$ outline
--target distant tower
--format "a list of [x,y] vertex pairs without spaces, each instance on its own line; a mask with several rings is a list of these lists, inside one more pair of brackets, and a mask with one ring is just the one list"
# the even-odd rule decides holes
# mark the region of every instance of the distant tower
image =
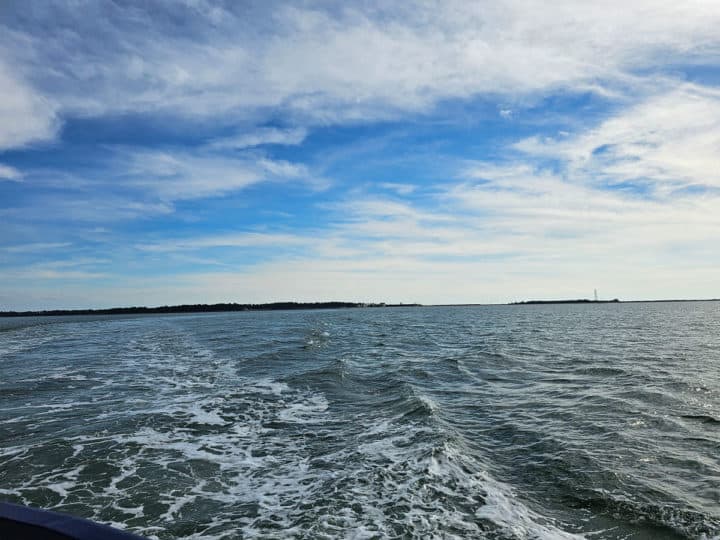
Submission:
[[594,289],[594,301],[597,302],[598,300],[598,298],[597,289]]

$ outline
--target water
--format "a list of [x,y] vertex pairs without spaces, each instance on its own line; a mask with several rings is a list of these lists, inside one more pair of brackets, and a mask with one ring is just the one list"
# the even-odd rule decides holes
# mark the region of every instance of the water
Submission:
[[122,527],[152,538],[490,538],[494,539],[711,538],[720,536],[720,303],[671,303],[373,309],[119,317],[0,319],[0,499],[62,511]]

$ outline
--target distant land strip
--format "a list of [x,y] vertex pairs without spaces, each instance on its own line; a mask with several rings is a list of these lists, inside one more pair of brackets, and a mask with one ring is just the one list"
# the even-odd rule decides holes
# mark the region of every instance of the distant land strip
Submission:
[[193,304],[151,307],[119,307],[103,309],[65,309],[30,311],[0,311],[0,317],[54,316],[77,315],[101,315],[134,314],[182,313],[227,312],[242,311],[298,310],[359,308],[366,307],[376,308],[385,307],[417,307],[421,304],[401,304],[341,302],[314,302],[310,303],[290,302],[274,302],[276,303],[252,304],[222,303],[214,304]]
[[616,298],[611,300],[572,299],[548,300],[531,300],[512,302],[506,305],[516,305],[571,304],[597,304],[620,303],[668,303],[691,302],[719,302],[720,298],[694,299],[662,299],[640,300],[620,300]]
[[579,299],[570,299],[548,300],[530,300],[515,302],[511,302],[510,305],[544,304],[593,304],[614,303],[618,303],[621,301],[618,298],[610,300],[601,300]]
[[[231,312],[242,311],[303,310],[326,309],[420,307],[424,305],[419,303],[401,303],[395,304],[385,303],[337,302],[276,302],[274,303],[250,304],[227,303],[209,304],[191,304],[151,307],[118,307],[102,309],[66,309],[44,310],[10,311],[0,311],[0,317],[56,316],[77,315],[155,314]],[[701,302],[719,302],[720,298],[710,298],[706,299],[666,299],[644,300],[622,300],[617,299],[607,300],[575,299],[541,300],[529,300],[512,302],[500,304],[492,303],[474,303],[430,304],[429,307],[471,307],[513,305],[592,304],[625,303]]]

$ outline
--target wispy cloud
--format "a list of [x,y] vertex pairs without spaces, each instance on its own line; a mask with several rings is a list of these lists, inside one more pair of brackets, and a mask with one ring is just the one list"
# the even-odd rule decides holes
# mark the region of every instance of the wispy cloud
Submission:
[[[48,280],[55,281],[59,280],[70,281],[77,281],[94,280],[108,278],[112,274],[99,270],[105,268],[111,261],[107,259],[80,257],[62,258],[55,260],[37,262],[20,266],[10,266],[0,270],[0,275],[4,279],[14,283],[35,282]],[[44,250],[54,249],[48,246]]]
[[54,280],[64,280],[81,281],[105,279],[111,277],[111,274],[90,271],[76,270],[59,269],[40,267],[30,267],[15,271],[9,270],[4,271],[0,274],[5,279],[10,279],[14,281]]
[[[22,78],[17,69],[13,69],[10,64],[4,62],[3,55],[0,55],[0,151],[13,148],[23,147],[29,144],[54,138],[58,127],[56,108],[51,95],[45,95],[35,89]],[[13,180],[19,177],[4,175],[0,169],[0,177]]]
[[240,190],[261,182],[281,182],[292,181],[302,183],[314,189],[326,185],[327,180],[313,174],[305,165],[253,155],[239,156],[229,156],[198,150],[130,150],[118,153],[116,160],[116,169],[124,186],[139,189],[159,197],[165,201],[174,201],[217,196]]
[[289,129],[267,128],[256,128],[247,132],[228,137],[217,138],[208,144],[209,148],[224,150],[235,150],[267,145],[298,145],[304,141],[307,135],[307,130],[300,128]]
[[41,243],[34,243],[15,245],[11,245],[3,246],[1,249],[7,253],[32,253],[63,249],[72,245],[68,242],[43,242]]
[[23,180],[23,174],[17,169],[0,163],[0,181],[5,180],[18,182]]
[[412,184],[406,183],[384,182],[379,184],[380,188],[395,192],[399,195],[404,196],[409,195],[414,192],[417,188],[417,186]]
[[[627,84],[638,70],[650,69],[662,75],[663,66],[701,58],[718,51],[720,11],[715,4],[697,0],[678,6],[646,0],[631,4],[615,1],[600,5],[563,1],[550,5],[514,0],[486,4],[459,0],[445,1],[422,0],[393,7],[368,4],[364,9],[278,5],[248,9],[237,6],[199,8],[196,4],[174,5],[175,18],[158,16],[164,5],[155,3],[124,10],[107,1],[92,4],[81,19],[70,5],[47,2],[33,14],[47,31],[42,37],[16,19],[2,41],[5,53],[26,74],[36,92],[57,103],[63,114],[99,115],[110,112],[163,111],[192,116],[219,116],[280,109],[321,122],[374,118],[430,108],[440,100],[485,94],[511,96],[560,89],[590,91]],[[32,116],[41,120],[25,136],[15,135],[14,140],[47,135],[53,108]],[[44,108],[32,101],[6,110],[35,111]],[[35,93],[11,92],[18,99]],[[187,21],[181,33],[175,20]],[[21,84],[12,78],[4,86]]]
[[106,224],[144,219],[171,214],[175,211],[175,207],[170,203],[159,201],[145,201],[121,196],[98,192],[99,193],[65,194],[55,196],[39,195],[34,197],[32,205],[19,204],[14,206],[0,209],[0,217],[5,218],[8,222],[23,223],[28,222],[36,224],[47,223],[64,223],[66,227],[84,227],[86,223],[101,223]]
[[527,155],[561,160],[569,176],[583,176],[592,180],[615,184],[630,182],[648,184],[658,194],[689,186],[720,187],[720,125],[716,120],[720,115],[720,92],[711,88],[685,84],[668,92],[648,97],[637,104],[602,122],[599,126],[576,135],[557,138],[535,137],[520,141],[514,147]]
[[160,242],[136,245],[140,251],[159,252],[166,252],[204,249],[222,247],[257,247],[270,248],[280,246],[289,246],[306,245],[312,242],[310,238],[292,234],[247,232],[197,237],[182,239],[170,239]]

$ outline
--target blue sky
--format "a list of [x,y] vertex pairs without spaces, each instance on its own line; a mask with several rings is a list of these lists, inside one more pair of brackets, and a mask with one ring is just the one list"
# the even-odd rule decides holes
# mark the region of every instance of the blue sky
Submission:
[[720,4],[714,1],[662,2],[481,1],[355,2],[66,1],[38,3],[2,2],[0,15],[0,309],[70,308],[187,303],[339,300],[437,303],[510,301],[530,298],[591,297],[595,287],[602,298],[720,297]]

